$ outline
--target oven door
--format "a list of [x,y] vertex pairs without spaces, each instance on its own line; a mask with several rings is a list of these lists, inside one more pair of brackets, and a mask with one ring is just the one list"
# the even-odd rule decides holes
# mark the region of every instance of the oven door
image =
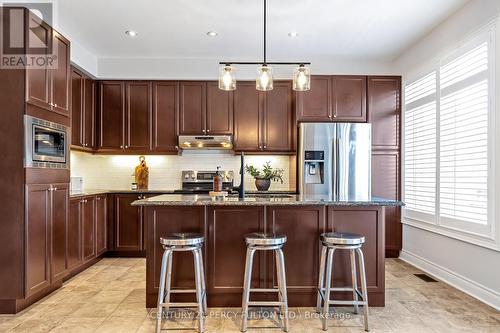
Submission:
[[26,157],[26,166],[31,167],[56,168],[66,168],[67,164],[67,128],[61,125],[45,121],[36,118],[28,117],[26,124]]

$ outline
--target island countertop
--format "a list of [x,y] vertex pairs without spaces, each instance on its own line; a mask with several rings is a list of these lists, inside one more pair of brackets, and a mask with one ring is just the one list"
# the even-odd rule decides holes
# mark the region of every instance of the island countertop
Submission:
[[134,201],[131,205],[138,206],[280,206],[284,205],[299,206],[315,205],[340,206],[404,206],[404,203],[400,201],[381,198],[377,197],[373,197],[368,201],[334,201],[325,196],[309,196],[282,194],[248,194],[245,198],[241,199],[236,196],[228,196],[224,198],[215,198],[205,194],[187,195],[177,195],[167,194],[165,195],[160,195]]

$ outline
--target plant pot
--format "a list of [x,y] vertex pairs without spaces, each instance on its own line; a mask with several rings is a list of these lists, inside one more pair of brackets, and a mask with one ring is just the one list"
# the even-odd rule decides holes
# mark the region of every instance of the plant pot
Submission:
[[256,178],[255,180],[255,184],[258,191],[267,191],[269,188],[271,184],[271,181],[268,179]]

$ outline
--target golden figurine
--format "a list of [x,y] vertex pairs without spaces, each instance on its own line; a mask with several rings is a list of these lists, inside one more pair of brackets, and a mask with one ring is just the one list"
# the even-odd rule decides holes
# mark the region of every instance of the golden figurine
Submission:
[[137,185],[137,189],[146,189],[148,188],[148,184],[149,172],[147,164],[146,166],[145,156],[141,156],[139,157],[140,163],[135,169],[135,181]]

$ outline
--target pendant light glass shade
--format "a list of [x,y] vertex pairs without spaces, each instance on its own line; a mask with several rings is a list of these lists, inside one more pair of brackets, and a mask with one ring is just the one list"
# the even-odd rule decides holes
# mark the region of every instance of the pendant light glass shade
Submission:
[[219,78],[219,83],[218,85],[219,89],[227,91],[232,91],[236,89],[236,80],[234,72],[235,72],[234,68],[230,65],[225,65],[225,66],[221,68]]
[[258,76],[256,80],[256,89],[260,91],[268,91],[273,90],[273,73],[272,68],[266,65],[262,65],[258,70]]
[[310,90],[310,72],[309,68],[308,68],[303,65],[301,65],[295,69],[293,75],[293,90],[298,91],[306,91]]

